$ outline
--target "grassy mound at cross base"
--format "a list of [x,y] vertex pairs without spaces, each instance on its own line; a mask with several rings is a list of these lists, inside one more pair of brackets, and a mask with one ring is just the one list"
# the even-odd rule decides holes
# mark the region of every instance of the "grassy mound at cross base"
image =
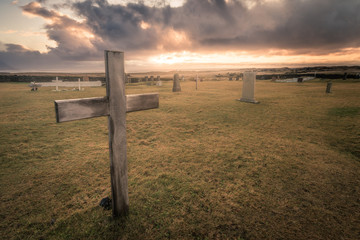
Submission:
[[88,88],[80,92],[55,92],[48,88],[42,88],[37,92],[31,92],[26,84],[0,84],[0,170],[0,233],[3,239],[257,239],[357,239],[360,229],[360,110],[360,83],[333,82],[332,94],[325,94],[326,83],[314,82],[282,84],[258,80],[255,97],[262,103],[255,105],[234,100],[241,97],[241,82],[222,81],[218,82],[201,82],[196,92],[194,82],[181,82],[182,93],[171,93],[172,83],[166,82],[162,87],[139,85],[127,85],[127,93],[160,92],[160,109],[131,113],[127,114],[127,132],[130,215],[124,219],[112,220],[111,211],[105,211],[98,206],[101,199],[110,195],[110,182],[107,125],[106,117],[56,124],[53,100],[101,96],[105,96],[105,88]]

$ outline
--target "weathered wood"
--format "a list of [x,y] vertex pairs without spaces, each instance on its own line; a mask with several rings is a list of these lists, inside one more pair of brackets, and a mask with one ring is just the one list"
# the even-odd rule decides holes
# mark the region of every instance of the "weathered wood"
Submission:
[[142,94],[126,95],[126,111],[128,112],[132,112],[137,111],[151,109],[160,107],[159,106],[159,94],[157,93],[152,93],[148,94]]
[[55,101],[55,106],[57,122],[61,122],[108,115],[109,141],[110,169],[111,177],[112,204],[113,214],[114,217],[127,214],[129,208],[127,168],[126,145],[126,112],[130,112],[155,108],[159,107],[159,96],[157,93],[147,94],[125,95],[124,52],[105,51],[106,85],[106,97],[81,99],[59,100]]
[[109,115],[108,101],[108,97],[95,97],[93,98],[72,99],[66,100],[55,100],[55,104],[56,120],[58,123],[63,122],[76,120],[97,117]]
[[109,112],[110,114],[108,118],[109,138],[110,164],[112,198],[112,208],[114,216],[126,215],[128,211],[129,207],[128,191],[127,160],[126,135],[126,103],[124,74],[124,52],[119,52],[105,51],[106,80],[107,84],[107,94],[109,101]]
[[[66,100],[55,100],[55,106],[56,118],[58,123],[63,122],[69,121],[78,120],[109,115],[109,102],[107,97],[95,97],[93,98],[72,99]],[[131,112],[151,109],[159,107],[159,93],[151,93],[149,94],[142,94],[126,95],[126,112]]]

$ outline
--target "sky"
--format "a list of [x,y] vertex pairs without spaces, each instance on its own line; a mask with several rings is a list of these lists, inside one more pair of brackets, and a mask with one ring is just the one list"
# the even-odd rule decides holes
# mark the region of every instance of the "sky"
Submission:
[[104,72],[104,50],[125,51],[125,67],[127,72],[137,72],[166,70],[189,70],[256,67],[297,67],[327,65],[360,65],[360,0],[171,0],[36,0],[0,0],[0,71],[15,72],[33,71],[66,72]]

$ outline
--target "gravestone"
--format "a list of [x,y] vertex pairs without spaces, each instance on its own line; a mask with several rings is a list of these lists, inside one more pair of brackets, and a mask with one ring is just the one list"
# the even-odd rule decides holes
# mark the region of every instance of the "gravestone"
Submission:
[[162,81],[160,80],[160,76],[157,76],[157,79],[156,86],[162,86]]
[[198,74],[196,77],[196,91],[198,88]]
[[39,89],[37,88],[41,86],[35,83],[37,82],[33,81],[35,82],[32,82],[27,86],[31,87],[31,91],[36,91]]
[[326,93],[331,93],[332,82],[328,82],[326,88]]
[[256,73],[252,72],[244,72],[243,77],[242,97],[242,98],[237,100],[244,102],[253,103],[258,104],[259,102],[255,100],[254,95],[255,89]]
[[348,73],[346,71],[343,76],[343,80],[347,80],[347,77]]
[[59,87],[58,89],[59,85],[59,82],[62,82],[62,80],[59,80],[57,76],[55,80],[52,80],[52,82],[56,83],[56,90],[54,91],[59,91]]
[[174,74],[173,84],[173,88],[172,91],[175,92],[180,92],[181,90],[179,75],[177,72],[176,74]]
[[112,209],[114,217],[127,214],[129,208],[128,191],[127,163],[126,144],[126,113],[129,112],[158,108],[159,104],[159,96],[157,93],[153,94],[147,94],[125,95],[124,55],[124,52],[109,51],[105,51],[106,90],[106,97],[101,97],[65,100],[55,100],[56,119],[58,123],[62,122],[102,116],[108,116],[110,164],[112,203]]

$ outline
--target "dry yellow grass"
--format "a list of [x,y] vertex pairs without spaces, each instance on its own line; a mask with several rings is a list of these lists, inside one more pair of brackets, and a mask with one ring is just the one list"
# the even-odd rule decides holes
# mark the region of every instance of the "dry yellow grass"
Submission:
[[256,105],[235,101],[241,94],[241,81],[199,82],[199,90],[195,90],[195,82],[181,82],[182,93],[171,93],[172,83],[166,82],[160,87],[135,84],[127,87],[127,93],[160,92],[160,109],[131,113],[127,117],[130,213],[128,217],[114,221],[111,217],[111,211],[105,211],[98,206],[100,199],[110,195],[107,125],[106,117],[59,124],[55,123],[53,100],[60,99],[99,96],[105,95],[105,88],[88,88],[83,92],[54,92],[47,88],[41,88],[39,92],[30,92],[26,84],[0,84],[0,99],[1,207],[1,234],[4,239],[167,239],[357,239],[360,231],[360,161],[360,82],[334,81],[332,94],[325,94],[325,82],[287,83],[257,82],[256,99],[262,103]]

